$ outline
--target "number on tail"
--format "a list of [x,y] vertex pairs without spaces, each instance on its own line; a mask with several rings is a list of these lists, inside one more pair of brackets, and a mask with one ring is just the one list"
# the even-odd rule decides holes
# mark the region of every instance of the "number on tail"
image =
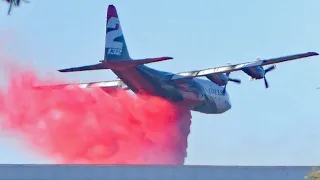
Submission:
[[[108,31],[106,35],[106,42],[107,54],[112,55],[121,55],[122,53],[123,46],[123,42],[121,42],[115,41],[115,39],[123,35],[122,32],[120,25],[119,19],[116,17],[112,17],[108,20],[107,27],[107,28],[111,28],[115,30]],[[118,24],[118,29],[116,29],[116,28]]]

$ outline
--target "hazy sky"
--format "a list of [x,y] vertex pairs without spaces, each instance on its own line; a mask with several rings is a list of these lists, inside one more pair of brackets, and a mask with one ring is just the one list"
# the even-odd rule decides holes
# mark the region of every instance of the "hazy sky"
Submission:
[[[320,0],[299,1],[295,0],[280,0],[259,1],[255,0],[233,1],[202,0],[192,1],[149,1],[145,0],[135,1],[104,0],[84,1],[64,1],[34,0],[29,4],[22,4],[20,8],[13,8],[11,16],[6,16],[8,5],[0,2],[0,32],[14,31],[12,42],[15,48],[9,53],[15,53],[22,63],[33,63],[36,68],[48,71],[74,66],[92,64],[103,58],[104,50],[106,9],[109,4],[114,4],[118,11],[122,27],[131,56],[135,58],[166,56],[174,56],[172,61],[157,63],[149,66],[162,70],[177,72],[217,66],[254,60],[258,57],[267,58],[311,51],[320,52],[320,35],[319,12]],[[270,89],[265,89],[263,81],[249,81],[247,76],[241,72],[235,72],[230,76],[242,78],[243,83],[239,85],[229,83],[228,88],[233,107],[223,115],[205,115],[193,112],[193,118],[188,153],[187,164],[276,165],[314,165],[320,162],[319,104],[320,92],[315,89],[320,83],[320,57],[313,57],[296,61],[279,64],[276,70],[267,75],[270,85]],[[24,144],[11,136],[2,134],[0,141],[0,163],[36,163],[49,161],[26,149]],[[67,78],[82,81],[110,80],[116,77],[109,71],[62,74]]]

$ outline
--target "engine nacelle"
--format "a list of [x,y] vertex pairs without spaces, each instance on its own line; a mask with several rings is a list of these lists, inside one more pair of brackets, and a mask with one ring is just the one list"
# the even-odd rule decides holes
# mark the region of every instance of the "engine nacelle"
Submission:
[[265,69],[264,71],[263,67],[259,66],[253,66],[255,67],[251,67],[246,70],[244,70],[245,73],[251,77],[251,78],[248,79],[250,80],[260,79],[264,78],[265,73]]
[[216,84],[220,86],[223,86],[227,84],[229,80],[229,78],[226,74],[222,73],[218,74],[211,74],[206,76],[209,80]]
[[269,86],[269,84],[265,76],[266,76],[267,73],[275,69],[276,67],[276,65],[273,65],[271,66],[266,69],[265,69],[261,66],[256,66],[244,69],[243,70],[246,74],[250,76],[249,79],[250,80],[260,79],[264,79],[265,87],[268,88]]

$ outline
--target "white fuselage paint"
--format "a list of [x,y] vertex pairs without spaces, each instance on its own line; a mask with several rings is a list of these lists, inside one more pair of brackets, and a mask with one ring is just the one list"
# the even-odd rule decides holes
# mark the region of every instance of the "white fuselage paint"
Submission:
[[165,93],[161,94],[171,94],[170,98],[171,97],[177,97],[182,96],[182,102],[180,98],[176,99],[175,98],[171,99],[173,101],[191,110],[207,114],[220,114],[225,112],[231,109],[231,104],[228,92],[223,93],[224,87],[217,84],[211,81],[206,79],[198,78],[187,79],[172,83],[166,84],[168,83],[160,77],[164,77],[173,75],[172,73],[160,71],[146,67],[146,66],[139,67],[140,71],[144,72],[144,77],[150,77],[147,79],[151,79],[156,80],[152,83],[159,84],[162,89]]
[[223,91],[224,87],[218,85],[208,80],[201,79],[199,78],[195,78],[194,81],[195,81],[203,88],[203,92],[206,97],[203,108],[198,109],[197,111],[198,111],[209,114],[218,114],[223,113],[230,109],[231,109],[231,104],[229,95],[227,91],[224,94]]

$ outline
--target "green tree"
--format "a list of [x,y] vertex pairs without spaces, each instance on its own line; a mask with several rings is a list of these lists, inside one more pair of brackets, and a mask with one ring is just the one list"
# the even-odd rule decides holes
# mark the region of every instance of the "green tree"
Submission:
[[316,180],[320,180],[320,167],[313,167],[311,172],[305,176],[305,179]]

